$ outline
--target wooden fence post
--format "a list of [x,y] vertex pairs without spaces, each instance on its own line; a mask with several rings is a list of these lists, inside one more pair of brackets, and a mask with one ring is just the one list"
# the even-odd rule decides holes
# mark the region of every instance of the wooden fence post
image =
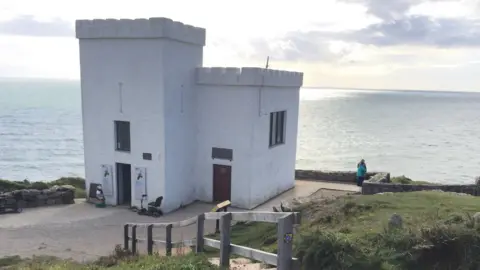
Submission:
[[205,216],[204,214],[200,214],[197,218],[197,226],[196,245],[196,253],[200,253],[204,251],[204,228]]
[[129,226],[130,225],[126,224],[124,226],[124,250],[128,250],[129,248],[129,234],[128,229],[129,231]]
[[288,270],[292,269],[292,249],[293,233],[294,213],[288,214],[278,220],[277,243],[278,243],[277,262],[277,270]]
[[228,269],[229,265],[230,246],[231,242],[230,236],[231,230],[231,225],[232,215],[231,213],[227,213],[222,216],[221,215],[220,224],[221,229],[220,232],[221,236],[220,237],[220,265],[221,269]]
[[153,253],[153,226],[151,223],[147,228],[147,247],[148,255],[152,255]]
[[166,226],[166,256],[171,256],[172,248],[172,224],[170,224]]
[[137,225],[133,225],[132,228],[131,236],[132,242],[132,254],[136,254],[137,250],[137,238],[136,234],[137,230],[135,229],[137,229]]

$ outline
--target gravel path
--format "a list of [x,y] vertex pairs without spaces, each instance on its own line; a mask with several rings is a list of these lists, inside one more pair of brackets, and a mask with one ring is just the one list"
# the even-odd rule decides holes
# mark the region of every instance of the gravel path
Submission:
[[[34,255],[49,255],[64,258],[71,258],[78,261],[89,261],[104,255],[109,255],[117,244],[123,244],[123,224],[130,222],[146,223],[151,222],[161,222],[185,220],[204,212],[209,212],[214,205],[205,203],[197,203],[160,218],[141,216],[123,207],[96,208],[80,199],[76,204],[27,209],[22,214],[6,214],[0,215],[0,257],[18,255],[24,257],[30,257]],[[272,211],[272,206],[278,207],[281,201],[289,200],[295,197],[302,197],[310,195],[323,188],[350,191],[357,191],[358,187],[347,185],[307,181],[296,181],[295,188],[256,208],[255,210]],[[191,226],[172,230],[172,241],[176,241],[194,238],[196,233],[196,226]],[[214,232],[215,221],[206,221],[205,226],[206,233]],[[154,238],[164,240],[164,231],[160,229],[154,229]],[[139,229],[136,237],[145,238],[146,233],[144,229]],[[146,250],[145,243],[139,243],[138,247],[141,252]],[[334,191],[323,190],[325,194],[332,195],[339,194]],[[243,211],[238,209],[231,209],[231,211]]]
[[[8,214],[0,215],[0,257],[18,255],[25,257],[30,257],[34,255],[49,255],[64,258],[70,258],[80,261],[88,261],[111,253],[117,244],[123,244],[123,224],[129,222],[161,222],[183,220],[212,209],[212,205],[208,204],[197,203],[186,208],[161,218],[156,218],[141,216],[122,207],[111,207],[103,209],[97,208],[82,201],[72,205],[56,206],[33,209],[26,209],[22,214]],[[173,241],[195,237],[196,230],[194,225],[179,229],[174,229],[172,235]],[[156,239],[164,239],[164,232],[157,228],[154,232]],[[209,232],[213,232],[215,223],[208,221],[205,228]],[[144,238],[144,230],[140,229],[137,233],[138,237]],[[139,250],[145,249],[139,242]]]

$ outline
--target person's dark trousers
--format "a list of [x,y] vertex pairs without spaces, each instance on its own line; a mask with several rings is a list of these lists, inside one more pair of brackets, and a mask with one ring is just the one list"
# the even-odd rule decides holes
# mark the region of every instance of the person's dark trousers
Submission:
[[357,176],[357,186],[361,187],[363,184],[365,177]]

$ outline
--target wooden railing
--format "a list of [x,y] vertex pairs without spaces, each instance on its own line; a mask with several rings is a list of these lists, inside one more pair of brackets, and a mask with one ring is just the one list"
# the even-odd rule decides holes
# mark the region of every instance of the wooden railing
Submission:
[[[220,250],[220,266],[223,268],[229,266],[230,254],[234,254],[257,261],[276,266],[280,270],[289,270],[300,269],[300,265],[298,259],[292,257],[292,243],[294,231],[293,227],[301,222],[299,213],[291,212],[208,212],[183,221],[166,223],[128,223],[124,225],[124,248],[131,251],[134,254],[138,252],[137,243],[146,242],[148,254],[153,254],[153,244],[159,244],[165,246],[167,256],[171,255],[173,245],[179,245],[191,247],[195,246],[195,251],[199,253],[203,252],[206,245]],[[268,222],[277,224],[277,236],[278,250],[277,254],[265,252],[247,247],[232,244],[230,238],[232,221]],[[172,240],[172,229],[189,226],[195,224],[197,225],[196,239],[185,240],[174,242]],[[217,220],[220,219],[220,241],[204,237],[204,224],[205,220]],[[153,239],[153,228],[164,228],[166,233],[165,240],[157,240]],[[146,239],[137,238],[137,228],[143,227],[147,229]]]

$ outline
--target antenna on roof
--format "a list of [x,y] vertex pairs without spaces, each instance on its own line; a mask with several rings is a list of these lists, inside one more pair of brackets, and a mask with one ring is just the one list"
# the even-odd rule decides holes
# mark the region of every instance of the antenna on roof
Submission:
[[268,69],[269,67],[269,55],[267,58],[265,69]]

